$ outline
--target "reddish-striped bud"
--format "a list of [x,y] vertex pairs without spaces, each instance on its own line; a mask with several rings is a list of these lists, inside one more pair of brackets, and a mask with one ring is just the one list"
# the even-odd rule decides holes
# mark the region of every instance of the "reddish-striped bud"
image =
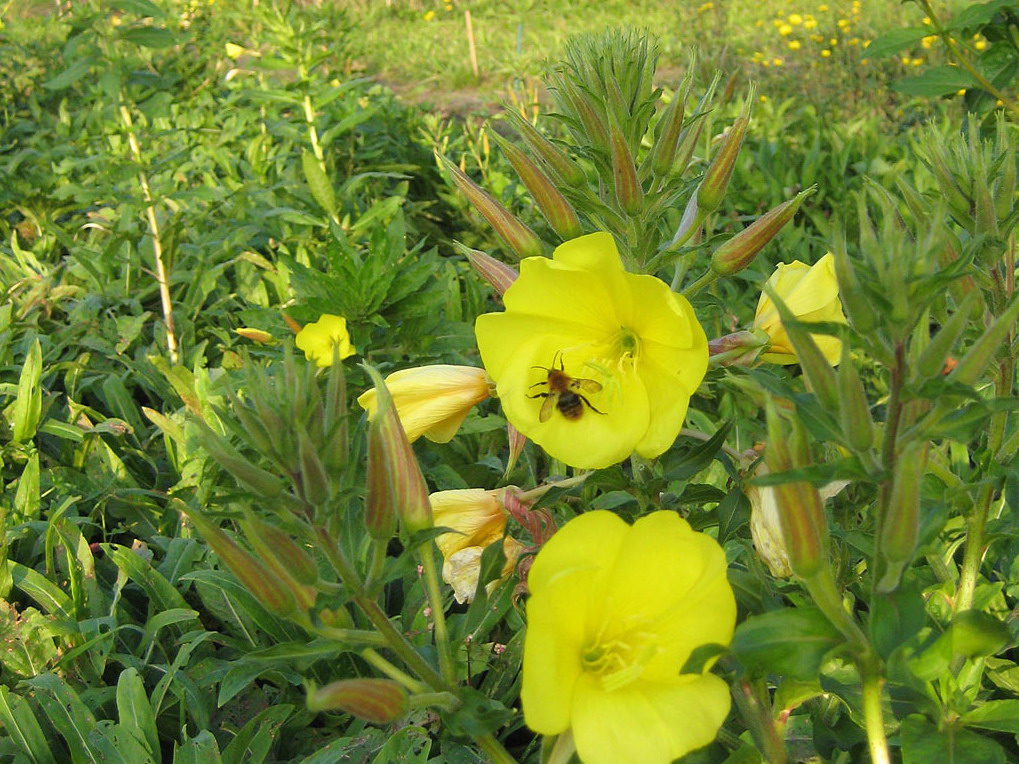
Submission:
[[445,157],[440,157],[444,165],[451,174],[456,185],[478,211],[492,226],[496,232],[519,257],[541,256],[544,252],[544,246],[537,235],[508,211],[504,206],[467,176],[463,171]]
[[400,519],[405,530],[410,534],[432,527],[432,517],[426,484],[389,392],[382,378],[374,368],[363,364],[376,389],[378,408],[369,425],[368,438],[368,486],[365,521],[366,527],[371,537],[382,542],[392,536],[396,517]]
[[698,207],[705,212],[711,212],[718,208],[723,200],[733,172],[737,158],[742,147],[750,119],[751,105],[755,89],[751,88],[743,113],[737,118],[723,137],[722,142],[697,191]]
[[683,121],[685,113],[685,104],[693,77],[688,76],[673,95],[672,101],[668,105],[660,118],[656,137],[650,160],[653,173],[657,176],[662,177],[667,175],[672,171],[677,155],[683,130]]
[[550,170],[564,185],[572,187],[579,186],[585,183],[586,177],[582,168],[564,151],[547,139],[529,122],[514,111],[508,110],[511,121],[528,147]]
[[610,131],[611,157],[616,198],[621,209],[631,215],[637,214],[643,206],[644,196],[643,189],[639,180],[635,164],[624,134],[617,123],[613,122]]
[[458,242],[454,242],[454,246],[460,253],[466,257],[477,273],[483,277],[496,291],[501,297],[519,276],[519,272],[514,268],[492,257],[483,251],[472,249]]
[[715,273],[725,276],[739,272],[749,265],[761,249],[777,235],[786,224],[790,222],[806,197],[815,192],[815,185],[803,191],[794,198],[783,203],[765,213],[748,226],[721,245],[712,255],[711,268]]
[[387,679],[362,678],[337,681],[319,688],[309,695],[307,703],[309,711],[344,711],[373,724],[380,725],[388,724],[398,719],[406,713],[409,703],[408,695],[405,689],[394,681]]

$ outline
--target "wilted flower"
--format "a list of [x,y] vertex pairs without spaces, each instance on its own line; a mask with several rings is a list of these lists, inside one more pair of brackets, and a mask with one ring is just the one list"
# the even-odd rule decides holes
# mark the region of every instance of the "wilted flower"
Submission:
[[629,274],[623,268],[611,234],[596,233],[566,242],[555,250],[553,258],[535,257],[522,260],[520,276],[504,293],[505,312],[482,315],[476,322],[476,335],[483,362],[496,384],[501,404],[510,423],[554,457],[578,468],[601,468],[623,460],[633,452],[652,459],[671,447],[682,426],[689,400],[705,374],[708,356],[706,337],[688,301],[654,276]]
[[728,713],[730,698],[725,681],[709,673],[680,674],[692,651],[706,644],[729,644],[736,617],[735,598],[726,577],[726,556],[716,541],[693,530],[676,512],[658,511],[639,519],[632,527],[610,511],[592,511],[568,522],[539,552],[529,573],[528,626],[524,645],[522,701],[526,724],[538,733],[553,736],[570,730],[580,758],[586,764],[615,764],[622,762],[665,764],[711,742]]
[[[413,442],[422,435],[434,442],[445,443],[452,439],[473,406],[490,396],[490,379],[483,368],[449,365],[431,365],[400,370],[389,375],[385,380],[409,441]],[[368,413],[370,418],[374,417],[377,407],[376,391],[371,389],[359,396],[358,402]]]
[[436,492],[430,495],[434,524],[438,527],[448,527],[456,531],[437,535],[435,542],[444,558],[443,578],[453,589],[457,602],[468,602],[473,599],[480,575],[480,560],[484,549],[493,543],[502,541],[506,562],[501,573],[503,578],[512,573],[522,548],[521,544],[511,537],[505,535],[507,514],[500,500],[502,490],[490,491],[479,489],[461,489]]
[[299,331],[295,339],[296,347],[304,352],[307,360],[315,362],[319,367],[327,367],[332,365],[334,354],[334,346],[338,348],[339,359],[344,359],[358,352],[351,343],[345,318],[329,314],[323,314],[317,322],[308,324]]
[[[799,320],[805,322],[831,322],[846,323],[839,296],[839,288],[835,273],[833,255],[828,253],[812,266],[798,261],[788,264],[779,264],[767,283],[777,294]],[[771,298],[762,292],[757,309],[753,327],[764,330],[770,337],[770,351],[761,356],[763,360],[779,364],[797,363],[796,354]],[[831,365],[838,365],[841,353],[841,340],[834,336],[813,334],[812,337]]]
[[[750,528],[754,546],[758,556],[767,566],[772,575],[778,578],[786,578],[792,575],[788,553],[782,534],[778,507],[774,487],[747,485],[746,493],[751,505]],[[769,474],[762,462],[756,473],[758,475]]]

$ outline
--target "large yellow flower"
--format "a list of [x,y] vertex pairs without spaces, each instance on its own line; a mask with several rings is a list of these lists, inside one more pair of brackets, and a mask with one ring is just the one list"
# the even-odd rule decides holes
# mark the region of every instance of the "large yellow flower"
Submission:
[[632,527],[610,511],[593,511],[571,520],[540,550],[530,571],[523,667],[522,702],[526,725],[544,735],[571,733],[580,759],[586,764],[665,764],[712,741],[728,712],[730,700],[726,682],[711,674],[679,674],[694,649],[709,643],[727,645],[732,637],[736,613],[734,596],[726,577],[726,556],[716,541],[693,530],[676,512],[658,511],[639,519]]
[[[830,322],[847,323],[839,297],[839,289],[834,268],[834,256],[828,253],[812,266],[799,261],[788,264],[780,264],[767,282],[798,319],[805,322]],[[770,350],[761,356],[762,360],[778,364],[798,363],[794,349],[772,299],[762,292],[757,308],[753,327],[766,331],[770,339]],[[813,334],[812,337],[831,365],[838,365],[841,353],[841,342],[836,336]]]
[[335,346],[338,351],[338,357],[343,360],[357,352],[350,340],[345,318],[330,314],[323,314],[317,322],[308,324],[301,329],[296,336],[295,341],[297,348],[305,352],[306,359],[321,367],[332,366]]
[[[489,377],[483,368],[449,365],[431,365],[400,370],[387,376],[385,381],[409,441],[413,442],[422,435],[434,442],[445,443],[452,439],[472,408],[490,396]],[[372,419],[377,409],[377,391],[373,388],[359,396],[358,402]]]
[[629,274],[624,269],[610,233],[597,233],[568,241],[556,249],[552,258],[533,257],[522,260],[520,276],[504,294],[505,312],[481,315],[476,322],[476,336],[484,365],[493,379],[508,421],[553,456],[577,468],[601,468],[623,460],[633,452],[652,459],[671,447],[682,426],[689,400],[705,375],[708,357],[707,339],[688,301],[654,276]]

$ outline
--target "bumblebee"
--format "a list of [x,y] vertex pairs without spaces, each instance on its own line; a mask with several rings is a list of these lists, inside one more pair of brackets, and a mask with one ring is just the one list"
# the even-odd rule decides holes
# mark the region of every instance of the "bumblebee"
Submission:
[[602,384],[592,379],[572,377],[565,373],[561,351],[554,357],[552,367],[535,366],[531,368],[541,369],[547,373],[546,380],[535,383],[531,388],[544,386],[548,389],[528,396],[529,398],[544,399],[539,415],[539,422],[546,422],[551,418],[553,411],[557,410],[568,420],[577,420],[583,415],[585,407],[598,414],[605,414],[593,406],[583,393],[592,394],[602,391]]

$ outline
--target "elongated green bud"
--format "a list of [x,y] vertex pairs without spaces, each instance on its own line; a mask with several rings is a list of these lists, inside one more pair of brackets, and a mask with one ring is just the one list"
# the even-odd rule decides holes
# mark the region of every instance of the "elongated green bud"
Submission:
[[440,157],[444,165],[452,175],[456,185],[478,211],[492,226],[496,232],[519,257],[541,256],[545,251],[541,241],[533,231],[521,222],[493,197],[473,181],[453,163],[445,157]]
[[202,445],[219,465],[228,471],[244,486],[266,498],[273,499],[283,493],[284,483],[280,478],[254,465],[224,438],[203,423],[199,422],[199,439]]
[[562,183],[568,186],[580,186],[587,180],[583,169],[564,151],[547,139],[528,121],[512,110],[505,112],[510,115],[511,121],[523,140],[531,150],[558,178]]
[[929,342],[920,355],[917,364],[918,377],[920,381],[936,377],[941,373],[952,350],[970,324],[973,319],[973,308],[977,294],[970,292],[952,315]]
[[845,341],[842,345],[842,354],[837,375],[839,398],[839,410],[841,426],[848,446],[856,452],[868,451],[873,447],[875,435],[873,420],[863,385],[849,351],[849,344]]
[[870,333],[878,324],[878,315],[868,297],[864,292],[852,263],[846,250],[844,232],[834,236],[833,253],[836,277],[839,287],[839,294],[846,314],[853,326],[862,334]]
[[553,183],[531,159],[520,149],[493,132],[492,135],[521,179],[544,216],[561,239],[568,240],[580,236],[582,232],[579,219],[574,209]]
[[[827,523],[820,495],[813,485],[803,482],[791,482],[773,486],[780,513],[782,534],[792,571],[802,578],[812,578],[827,562]],[[769,400],[766,406],[768,425],[768,442],[765,453],[768,469],[774,473],[786,471],[796,466],[807,466],[794,463],[786,433],[774,404]]]
[[760,250],[778,234],[786,224],[790,222],[806,197],[810,195],[816,190],[816,186],[811,186],[800,193],[793,199],[785,202],[770,210],[720,246],[712,255],[711,268],[715,273],[725,276],[739,272],[749,265]]
[[1017,168],[1015,146],[1011,131],[1007,127],[1002,116],[997,127],[999,144],[999,153],[1004,153],[1004,159],[1001,166],[1001,172],[996,181],[993,194],[996,213],[999,219],[1003,221],[1007,219],[1015,208],[1015,198],[1017,179]]
[[519,276],[519,272],[510,266],[492,257],[483,251],[472,249],[458,242],[453,242],[454,246],[461,254],[465,256],[474,268],[496,291],[501,297]]
[[699,118],[682,132],[680,138],[671,172],[672,175],[680,176],[685,172],[689,165],[704,126],[704,120]]
[[284,616],[293,612],[295,605],[292,594],[284,584],[265,567],[259,560],[239,546],[220,529],[200,513],[192,509],[186,509],[187,515],[209,545],[248,591],[269,611]]
[[754,363],[769,344],[769,336],[762,330],[756,330],[736,332],[708,341],[709,361],[710,366],[749,366]]
[[397,516],[409,534],[432,527],[432,516],[426,484],[389,392],[382,378],[373,367],[363,365],[373,382],[377,392],[378,410],[370,421],[368,435],[368,487],[365,522],[369,534],[378,541],[388,540],[393,533]]
[[672,100],[666,108],[660,119],[654,145],[651,156],[651,167],[654,174],[659,177],[664,177],[671,173],[676,159],[682,133],[685,105],[693,77],[689,73],[674,94]]
[[362,678],[336,681],[316,690],[308,696],[307,703],[309,711],[327,711],[342,710],[370,723],[378,725],[385,725],[397,720],[406,713],[409,704],[407,691],[395,681],[387,679]]
[[283,530],[260,519],[252,513],[246,513],[245,518],[240,524],[249,542],[265,563],[277,573],[291,578],[297,583],[312,586],[319,580],[319,573],[313,558]]
[[723,200],[735,166],[736,161],[743,144],[750,119],[751,103],[756,89],[752,86],[742,114],[734,122],[723,138],[722,142],[697,191],[698,207],[706,212],[711,212],[718,208]]
[[320,508],[328,500],[330,492],[328,477],[321,459],[314,447],[308,434],[301,427],[298,432],[298,452],[300,468],[300,481],[304,497],[313,507]]
[[[995,202],[985,174],[975,175],[974,180],[975,233],[984,235],[994,238],[998,237],[999,231]],[[985,253],[996,259],[998,255],[994,247],[986,247]]]
[[567,84],[565,94],[591,145],[606,151],[610,150],[609,130],[606,126],[602,116],[587,94]]
[[970,200],[959,187],[954,175],[948,166],[942,147],[938,145],[935,138],[929,138],[927,144],[929,165],[939,185],[942,194],[956,218],[965,225],[972,222],[971,205]]
[[810,334],[798,325],[798,320],[775,291],[767,283],[764,287],[765,293],[771,298],[778,312],[783,326],[796,352],[797,359],[814,393],[823,407],[830,411],[838,411],[838,392],[834,370]]
[[1012,302],[963,356],[953,371],[949,374],[948,379],[970,385],[976,382],[994,359],[1019,316],[1019,297],[1013,297]]
[[912,560],[918,540],[920,520],[920,485],[926,469],[928,442],[916,440],[907,444],[897,459],[886,514],[883,519],[879,544],[879,556],[886,566],[877,588],[881,592],[894,591],[898,586],[903,570]]
[[230,393],[231,411],[244,429],[244,433],[249,443],[262,454],[268,456],[275,454],[275,444],[264,422],[259,418],[254,409],[242,402],[236,394]]
[[614,121],[610,129],[611,155],[616,198],[621,209],[631,215],[635,215],[642,209],[644,198],[644,192],[638,177],[633,157],[628,146],[624,135],[618,125]]

